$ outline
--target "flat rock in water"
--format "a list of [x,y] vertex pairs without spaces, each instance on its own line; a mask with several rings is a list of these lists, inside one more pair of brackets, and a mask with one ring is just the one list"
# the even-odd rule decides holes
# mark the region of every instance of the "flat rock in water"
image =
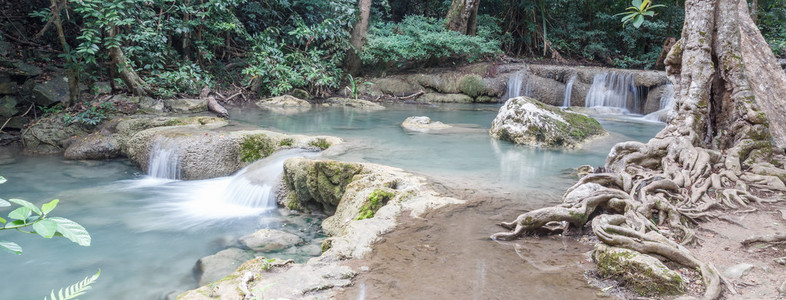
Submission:
[[252,234],[241,237],[240,240],[241,244],[256,252],[266,252],[279,251],[293,246],[302,241],[300,237],[296,235],[277,230],[269,229],[262,229]]
[[255,257],[250,252],[235,248],[229,248],[212,255],[204,257],[198,260],[194,269],[195,275],[197,276],[199,285],[204,285],[221,279],[235,271],[242,263]]
[[364,100],[360,99],[345,98],[339,97],[333,97],[328,99],[322,106],[340,106],[352,108],[360,110],[372,111],[379,110],[383,110],[386,108],[379,104]]
[[722,272],[723,276],[730,279],[738,279],[740,278],[746,273],[754,267],[754,265],[746,263],[741,263],[730,267],[726,269]]
[[407,130],[421,132],[426,132],[436,130],[441,130],[453,127],[438,121],[432,121],[429,117],[425,116],[412,116],[405,119],[401,126],[403,128]]

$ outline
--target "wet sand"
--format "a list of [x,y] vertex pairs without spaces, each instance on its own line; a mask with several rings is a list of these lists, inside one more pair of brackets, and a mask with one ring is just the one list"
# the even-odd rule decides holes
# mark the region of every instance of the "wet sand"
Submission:
[[523,206],[507,200],[485,197],[473,200],[466,206],[456,206],[430,212],[421,219],[403,216],[397,229],[383,237],[374,247],[374,252],[362,260],[352,260],[347,263],[356,270],[361,270],[351,286],[338,292],[337,299],[595,299],[599,290],[588,285],[583,273],[593,265],[584,254],[591,249],[591,245],[581,244],[572,237],[553,236],[538,238],[530,237],[508,242],[491,241],[488,236],[503,229],[494,224],[515,217],[519,212],[510,210]]

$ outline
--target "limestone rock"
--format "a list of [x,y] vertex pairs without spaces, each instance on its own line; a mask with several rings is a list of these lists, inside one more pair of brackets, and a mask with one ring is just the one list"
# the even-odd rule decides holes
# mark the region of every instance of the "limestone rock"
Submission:
[[643,296],[653,296],[676,295],[684,293],[685,289],[681,276],[677,273],[667,268],[664,264],[654,257],[631,250],[622,248],[606,246],[605,244],[597,243],[593,254],[593,258],[597,265],[602,276],[619,278],[623,281],[634,291]]
[[106,135],[99,132],[78,138],[67,147],[64,153],[65,159],[74,160],[88,160],[107,159],[120,157],[121,153],[121,148],[119,140],[113,135]]
[[311,109],[311,103],[305,100],[299,99],[295,97],[288,95],[281,96],[265,99],[258,101],[254,104],[263,109],[269,110],[275,113],[280,114],[285,114],[285,115],[301,113],[305,112]]
[[11,117],[9,121],[8,118],[4,117],[0,117],[0,124],[5,124],[4,130],[5,129],[14,129],[19,130],[24,129],[27,124],[32,120],[28,117],[24,117],[16,116],[15,117]]
[[254,251],[259,252],[271,252],[283,250],[291,247],[302,241],[300,237],[296,235],[278,230],[268,229],[262,229],[258,231],[240,238],[240,242],[245,246]]
[[246,261],[254,258],[252,253],[236,248],[229,248],[212,255],[199,259],[194,267],[194,273],[197,278],[199,285],[205,285],[223,278],[230,274],[242,264]]
[[473,98],[469,96],[462,94],[453,94],[431,93],[427,93],[416,99],[421,102],[444,103],[469,103],[473,102]]
[[386,108],[379,104],[364,100],[360,99],[345,98],[339,97],[332,97],[322,104],[324,106],[340,106],[347,107],[355,109],[367,111],[372,111],[383,110]]
[[166,107],[168,107],[172,112],[179,113],[190,113],[203,112],[207,111],[208,107],[208,103],[207,99],[169,99],[164,101]]
[[71,137],[84,135],[88,134],[89,130],[86,126],[78,123],[70,124],[65,124],[61,115],[56,115],[50,118],[41,119],[22,133],[22,140],[26,151],[37,153],[57,153],[62,151],[64,141]]
[[352,180],[355,175],[362,171],[362,165],[354,163],[331,161],[313,160],[302,158],[291,158],[286,161],[284,165],[284,181],[290,193],[286,200],[286,206],[293,209],[298,209],[304,207],[304,205],[312,201],[322,205],[327,212],[333,212],[339,203],[347,186]]
[[733,279],[738,279],[740,278],[754,267],[754,265],[747,263],[742,263],[728,267],[722,273],[726,278]]
[[421,132],[425,132],[441,130],[453,127],[438,121],[432,121],[429,117],[425,116],[413,116],[409,117],[402,122],[401,127],[407,130]]
[[16,107],[18,103],[17,98],[13,96],[5,96],[0,99],[0,117],[10,117],[15,115],[20,111]]
[[605,134],[605,131],[597,121],[585,115],[562,110],[558,108],[546,105],[534,99],[526,97],[511,98],[501,107],[497,116],[492,123],[490,133],[493,138],[531,146],[549,148],[575,148],[588,139]]
[[24,62],[15,60],[16,61],[9,61],[3,62],[3,65],[8,68],[7,72],[11,74],[20,76],[29,77],[35,77],[40,75],[44,72],[39,67],[25,63]]
[[35,85],[32,91],[33,100],[37,105],[47,107],[62,102],[67,102],[69,99],[69,92],[70,94],[67,78],[64,76],[55,76],[53,79],[40,84]]

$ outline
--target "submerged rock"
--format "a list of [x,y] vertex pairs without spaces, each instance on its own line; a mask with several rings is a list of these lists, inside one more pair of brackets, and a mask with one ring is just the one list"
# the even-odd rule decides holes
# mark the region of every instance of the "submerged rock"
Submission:
[[198,281],[199,285],[205,285],[223,278],[230,274],[246,261],[255,258],[251,252],[235,248],[229,248],[212,255],[199,259],[194,267],[194,274]]
[[278,230],[268,229],[262,229],[258,231],[240,238],[240,241],[243,245],[256,252],[271,252],[283,250],[291,247],[302,241],[300,237],[296,235]]
[[443,123],[438,121],[432,121],[429,117],[425,116],[413,116],[409,117],[402,122],[401,127],[407,130],[421,132],[426,132],[451,128],[452,126]]
[[490,133],[493,138],[531,146],[549,148],[576,148],[583,142],[589,139],[607,133],[595,119],[585,115],[562,110],[556,107],[546,105],[539,101],[526,97],[511,98],[501,107],[498,114],[492,123]]
[[383,110],[386,108],[379,104],[364,100],[360,99],[345,98],[339,97],[332,97],[322,104],[324,106],[340,106],[354,108],[354,109],[370,111]]
[[625,282],[627,286],[637,293],[643,296],[653,296],[676,295],[684,293],[685,289],[681,276],[677,273],[667,268],[664,264],[654,257],[631,250],[617,247],[611,247],[601,243],[596,243],[593,258],[596,263],[601,275],[605,277],[615,277]]

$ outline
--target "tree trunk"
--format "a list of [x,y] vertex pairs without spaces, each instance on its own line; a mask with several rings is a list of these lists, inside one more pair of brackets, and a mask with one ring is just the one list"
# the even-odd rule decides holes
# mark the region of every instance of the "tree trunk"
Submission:
[[[772,158],[771,129],[777,132],[784,123],[776,124],[767,118],[783,118],[784,101],[776,98],[786,94],[786,75],[777,66],[774,56],[748,14],[747,0],[687,0],[685,4],[685,19],[681,38],[672,48],[665,60],[667,74],[674,85],[677,116],[648,143],[628,142],[615,145],[607,158],[603,172],[587,175],[566,192],[561,205],[539,209],[521,215],[513,222],[499,224],[512,231],[493,235],[494,240],[515,238],[526,232],[548,227],[555,222],[564,222],[580,227],[591,220],[593,234],[603,243],[636,251],[644,255],[656,255],[687,267],[699,270],[706,286],[704,299],[719,298],[724,286],[734,294],[734,287],[721,279],[713,265],[696,257],[680,245],[696,242],[692,222],[723,216],[730,210],[738,209],[755,203],[781,201],[786,191],[785,183],[771,173],[786,173],[783,169],[783,157]],[[761,112],[759,104],[766,109],[769,105],[778,115]]]
[[662,47],[662,49],[657,59],[656,60],[654,67],[655,70],[665,70],[665,62],[664,62],[666,57],[676,42],[676,38],[672,37],[669,37],[664,40]]
[[350,42],[352,47],[347,53],[346,62],[346,68],[349,73],[356,76],[359,73],[362,63],[359,55],[361,52],[364,45],[368,27],[371,4],[371,0],[358,0],[358,8],[360,13],[358,16],[357,21],[353,29]]
[[477,14],[480,0],[453,0],[447,15],[447,29],[469,35],[475,35],[477,26]]
[[[152,90],[147,83],[142,80],[129,64],[120,46],[109,46],[109,55],[114,65],[118,70],[119,76],[135,96],[149,96],[153,94]],[[113,26],[107,30],[107,38],[112,39],[115,37],[117,28]]]
[[60,12],[64,6],[58,4],[58,0],[50,0],[50,10],[52,13],[52,21],[56,28],[59,40],[64,53],[67,57],[66,65],[69,91],[69,100],[66,104],[66,107],[69,107],[75,103],[80,98],[78,86],[79,82],[77,71],[75,70],[77,62],[73,60],[69,54],[69,50],[70,48],[65,37],[61,19],[60,18]]

